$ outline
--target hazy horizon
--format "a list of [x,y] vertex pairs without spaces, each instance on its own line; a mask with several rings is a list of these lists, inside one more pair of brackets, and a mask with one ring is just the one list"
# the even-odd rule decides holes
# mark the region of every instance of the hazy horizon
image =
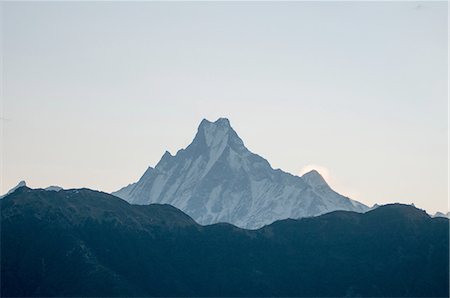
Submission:
[[155,166],[166,150],[174,154],[191,142],[202,118],[214,121],[220,117],[227,117],[248,149],[268,160],[272,167],[297,175],[316,168],[336,191],[369,206],[394,202],[411,203],[430,212],[448,211],[448,112],[447,37],[448,11],[446,2],[406,2],[232,2],[134,2],[48,2],[42,3],[2,2],[2,155],[1,192],[5,193],[23,179],[32,187],[60,186],[66,188],[86,187],[111,192],[138,180],[148,166]]

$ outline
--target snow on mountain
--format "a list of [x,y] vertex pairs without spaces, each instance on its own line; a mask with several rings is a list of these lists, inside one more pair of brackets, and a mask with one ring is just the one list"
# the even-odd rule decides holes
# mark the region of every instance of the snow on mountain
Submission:
[[123,188],[112,194],[135,204],[166,203],[175,206],[188,214],[200,224],[210,224],[220,222],[228,222],[240,227],[254,229],[281,219],[307,217],[314,216],[336,210],[347,210],[359,212],[367,211],[369,207],[341,195],[332,190],[320,174],[314,170],[300,177],[272,168],[267,160],[249,151],[231,126],[228,119],[221,118],[214,122],[203,119],[192,143],[184,149],[179,150],[175,156],[166,151],[155,168],[149,167],[139,181]]

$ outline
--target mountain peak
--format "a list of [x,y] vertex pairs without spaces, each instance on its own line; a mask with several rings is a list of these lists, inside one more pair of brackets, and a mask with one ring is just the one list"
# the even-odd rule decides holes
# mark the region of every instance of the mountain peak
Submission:
[[206,136],[212,134],[222,133],[222,135],[229,132],[230,131],[234,131],[230,125],[230,121],[226,118],[220,118],[213,122],[212,122],[206,119],[203,119],[200,124],[198,130],[203,132]]
[[232,127],[231,128],[230,121],[226,118],[218,118],[216,121],[212,122],[206,119],[202,120],[199,126],[198,131],[196,138],[200,137],[203,138],[208,148],[213,148],[222,147],[227,144],[234,143],[241,145],[243,145],[242,141]]
[[163,155],[161,159],[168,159],[172,157],[173,157],[171,153],[170,152],[166,150]]
[[5,194],[1,196],[0,197],[1,198],[2,198],[12,193],[19,188],[25,186],[27,186],[25,181],[23,180],[19,182],[16,186],[11,189]]
[[213,122],[206,119],[202,120],[193,141],[184,149],[180,149],[174,157],[167,152],[153,170],[141,177],[138,182],[120,190],[113,194],[135,204],[168,203],[186,212],[201,224],[209,224],[221,222],[227,222],[241,227],[258,228],[279,219],[313,216],[336,210],[364,211],[368,209],[365,205],[353,201],[333,191],[317,171],[312,171],[300,177],[278,170],[274,170],[264,158],[248,150],[232,126],[227,118],[220,118]]
[[224,126],[229,127],[231,128],[229,119],[227,118],[226,118],[220,117],[222,118],[218,118],[214,123],[214,124]]
[[20,181],[16,187],[16,188],[24,186],[26,186],[26,182],[23,180],[21,181]]
[[328,186],[327,182],[325,180],[321,174],[316,170],[312,170],[306,173],[302,176],[303,180],[310,185],[315,187],[316,186]]
[[231,127],[230,122],[228,118],[220,117],[220,118],[213,122],[206,119],[206,118],[201,121],[200,126],[201,127],[213,125],[216,126],[226,127],[231,129]]

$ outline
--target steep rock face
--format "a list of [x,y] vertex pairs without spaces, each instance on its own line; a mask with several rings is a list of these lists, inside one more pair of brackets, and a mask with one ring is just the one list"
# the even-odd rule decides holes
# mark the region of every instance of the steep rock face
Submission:
[[349,199],[333,191],[315,170],[300,177],[272,168],[266,159],[249,151],[240,138],[230,125],[228,119],[221,118],[214,122],[203,120],[192,143],[185,149],[179,150],[174,157],[167,151],[156,166],[147,170],[139,181],[121,189],[113,194],[134,204],[167,203],[181,209],[201,224],[208,224],[220,222],[227,222],[245,228],[257,228],[281,219],[314,216],[336,210],[345,210],[361,212],[368,210],[367,206]]

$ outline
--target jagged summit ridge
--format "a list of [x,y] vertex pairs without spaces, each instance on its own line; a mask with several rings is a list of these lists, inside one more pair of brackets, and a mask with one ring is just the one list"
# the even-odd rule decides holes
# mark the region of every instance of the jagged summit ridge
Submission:
[[186,148],[197,147],[195,146],[190,146],[193,144],[199,146],[204,146],[204,149],[211,149],[220,151],[224,149],[227,145],[232,147],[236,150],[243,149],[244,145],[243,141],[240,138],[231,126],[229,120],[226,118],[220,118],[214,122],[209,121],[205,119],[202,120],[198,128],[197,133],[191,145]]
[[123,188],[113,194],[135,204],[165,203],[170,204],[184,211],[201,224],[208,224],[220,222],[228,222],[244,228],[258,228],[279,219],[313,216],[336,210],[348,210],[362,212],[368,210],[367,206],[340,195],[332,190],[316,170],[299,177],[272,168],[267,160],[247,149],[241,139],[231,126],[230,121],[223,117],[214,122],[202,120],[192,143],[185,148],[178,151],[174,156],[166,151],[156,166],[147,170],[138,182]]

